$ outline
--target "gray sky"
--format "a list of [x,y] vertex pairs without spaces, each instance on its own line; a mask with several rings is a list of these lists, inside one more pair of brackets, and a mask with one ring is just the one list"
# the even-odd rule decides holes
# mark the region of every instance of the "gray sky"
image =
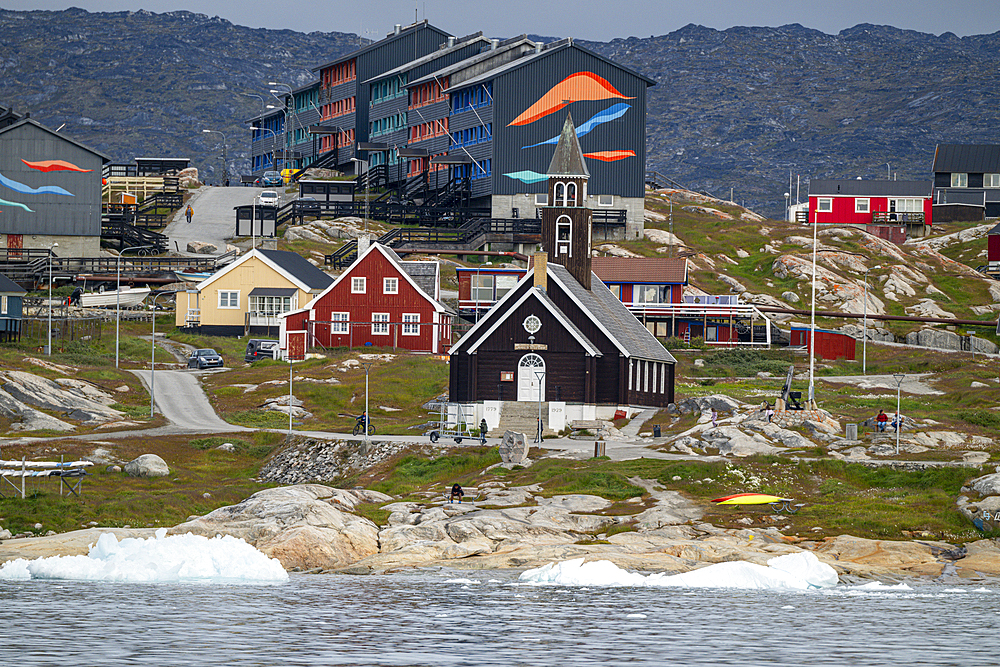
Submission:
[[483,3],[466,0],[239,0],[65,0],[0,0],[0,8],[15,10],[82,8],[93,12],[147,9],[156,13],[183,10],[221,17],[239,25],[304,31],[347,32],[374,38],[383,37],[395,23],[412,23],[416,14],[450,33],[463,35],[481,30],[489,37],[505,37],[524,33],[605,41],[618,37],[664,35],[692,22],[721,30],[734,26],[778,26],[795,22],[830,34],[861,23],[881,24],[936,34],[950,31],[961,36],[1000,32],[1000,4],[995,0],[965,0],[955,3],[943,3],[939,0],[697,0],[654,0],[640,3],[632,0],[495,0]]

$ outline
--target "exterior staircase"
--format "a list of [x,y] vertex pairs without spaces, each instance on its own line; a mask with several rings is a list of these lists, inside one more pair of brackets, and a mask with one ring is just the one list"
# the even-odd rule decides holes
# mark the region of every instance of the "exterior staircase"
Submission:
[[[502,404],[499,422],[496,432],[501,435],[508,430],[524,433],[529,442],[534,439],[537,429],[537,423],[539,407],[537,402],[517,401],[504,401]],[[541,402],[541,411],[543,422],[543,435],[556,435],[555,431],[551,430],[546,422],[549,407],[547,402]]]

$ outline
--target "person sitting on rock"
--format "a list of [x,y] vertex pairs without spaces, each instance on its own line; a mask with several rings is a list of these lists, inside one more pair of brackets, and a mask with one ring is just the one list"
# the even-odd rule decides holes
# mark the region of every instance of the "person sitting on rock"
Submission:
[[886,428],[886,424],[888,421],[888,416],[881,409],[876,418],[877,425],[880,432],[884,432]]
[[902,429],[903,421],[903,416],[896,412],[892,421],[892,425],[894,428],[894,432],[898,432]]
[[461,503],[464,492],[460,484],[456,483],[451,487],[449,498],[449,503],[453,503],[457,497],[459,503]]

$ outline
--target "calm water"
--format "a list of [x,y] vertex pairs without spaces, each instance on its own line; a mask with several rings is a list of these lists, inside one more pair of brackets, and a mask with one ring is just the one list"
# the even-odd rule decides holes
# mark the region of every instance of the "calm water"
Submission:
[[[908,591],[859,591],[844,587],[814,593],[669,589],[532,587],[515,584],[516,572],[438,573],[377,577],[294,575],[289,583],[271,586],[81,583],[37,581],[0,583],[0,626],[2,663],[21,666],[126,665],[397,665],[402,666],[627,665],[993,665],[1000,645],[1000,586],[990,591],[931,585]],[[479,584],[448,582],[460,578],[477,579]]]

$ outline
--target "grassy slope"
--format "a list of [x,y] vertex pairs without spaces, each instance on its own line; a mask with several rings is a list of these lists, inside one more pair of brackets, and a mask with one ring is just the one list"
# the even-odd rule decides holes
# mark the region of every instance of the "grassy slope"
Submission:
[[[755,525],[789,526],[785,532],[819,536],[844,532],[873,537],[902,537],[925,533],[960,542],[979,536],[954,510],[954,498],[965,481],[986,471],[974,468],[926,473],[878,473],[832,461],[795,461],[765,457],[729,463],[663,462],[648,459],[628,462],[547,460],[523,470],[482,472],[498,459],[495,452],[466,449],[434,458],[407,456],[342,482],[345,487],[359,484],[419,500],[456,480],[471,486],[495,478],[514,484],[540,483],[547,493],[598,493],[616,501],[610,512],[635,515],[649,504],[641,490],[626,481],[633,475],[656,480],[705,504],[708,521],[738,527],[737,519],[751,518]],[[110,526],[164,526],[239,500],[264,486],[251,479],[282,436],[261,432],[252,437],[192,440],[182,437],[124,439],[100,444],[122,462],[147,451],[159,454],[171,464],[172,476],[155,480],[134,479],[99,468],[85,481],[83,497],[60,498],[54,482],[29,486],[29,499],[0,498],[0,524],[17,533],[41,522],[44,530],[69,530],[93,521]],[[1000,365],[995,359],[871,345],[868,350],[868,373],[933,371],[944,396],[903,396],[903,411],[942,422],[941,428],[993,436],[1000,428],[993,409],[1000,401],[997,385],[972,390],[971,381],[997,379]],[[726,255],[739,263],[719,265],[754,292],[778,296],[784,290],[803,291],[805,284],[776,278],[769,272],[775,256],[761,251],[766,241],[794,254],[808,251],[780,239],[809,233],[797,225],[724,221],[674,206],[674,231],[694,250],[711,248],[710,256]],[[157,328],[176,340],[221,351],[230,370],[205,376],[204,385],[221,416],[236,423],[286,428],[286,416],[256,409],[267,399],[287,394],[287,366],[276,361],[242,365],[243,342],[237,339],[196,337],[172,329],[172,319],[161,316]],[[369,378],[373,419],[380,433],[422,433],[417,427],[432,418],[420,405],[447,389],[447,364],[427,355],[402,355],[377,363]],[[678,351],[678,397],[720,392],[751,402],[778,393],[782,380],[754,377],[762,369],[780,376],[790,362],[802,367],[804,359],[782,349],[749,355],[695,349]],[[295,367],[296,377],[340,380],[337,384],[295,381],[294,393],[316,417],[303,423],[303,428],[345,430],[364,403],[364,372],[341,362],[358,358],[358,351],[337,349]],[[51,360],[80,368],[73,376],[86,379],[119,396],[119,407],[138,421],[159,426],[161,417],[148,421],[148,395],[132,374],[114,368],[114,325],[110,322],[94,340],[67,344]],[[859,421],[892,402],[888,393],[819,384],[818,401],[842,421]],[[809,504],[793,517],[773,518],[766,508],[724,509],[706,503],[715,496],[734,491],[764,491],[793,496]],[[984,286],[963,277],[933,275],[943,305],[961,317],[975,317],[967,307],[982,302]],[[3,457],[51,458],[62,454],[68,458],[89,454],[95,446],[69,437],[58,442],[3,447]],[[148,367],[149,345],[136,337],[148,332],[148,323],[122,323],[121,368]],[[33,366],[25,357],[38,355],[33,344],[0,347],[0,361],[6,369],[28,370],[53,379],[65,374]],[[729,292],[713,270],[692,271],[691,283],[711,293]],[[859,362],[820,363],[818,375],[860,374]],[[668,434],[692,426],[693,416],[671,419],[661,413],[655,420]],[[884,262],[853,242],[824,237],[823,242],[866,255],[869,265]],[[657,255],[657,246],[645,240],[622,245],[641,255]],[[942,253],[960,260],[976,256],[971,243],[969,248]],[[211,449],[224,440],[239,445],[232,454]],[[665,213],[667,204],[651,198],[649,208]],[[13,437],[9,419],[0,419],[0,430]],[[954,458],[955,454],[936,453],[917,458]],[[157,352],[157,364],[172,363],[167,354]],[[709,360],[703,369],[692,365],[697,357]],[[378,508],[362,508],[370,516],[381,518]],[[739,208],[723,205],[716,208],[738,215]],[[910,325],[892,325],[898,335]],[[233,385],[257,385],[250,392]],[[738,247],[750,255],[739,259]],[[666,222],[647,225],[666,229]],[[368,349],[364,353],[394,352]],[[329,252],[319,246],[307,250]]]

